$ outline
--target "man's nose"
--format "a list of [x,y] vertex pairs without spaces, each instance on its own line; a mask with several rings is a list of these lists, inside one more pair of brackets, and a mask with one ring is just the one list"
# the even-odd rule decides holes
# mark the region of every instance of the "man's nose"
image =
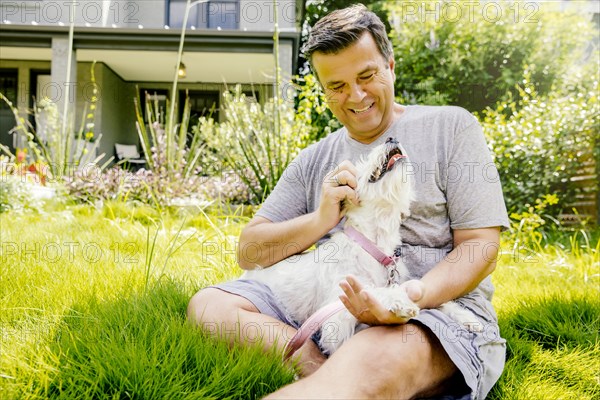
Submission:
[[361,84],[351,84],[350,87],[350,92],[348,100],[354,103],[360,103],[366,97],[366,93]]

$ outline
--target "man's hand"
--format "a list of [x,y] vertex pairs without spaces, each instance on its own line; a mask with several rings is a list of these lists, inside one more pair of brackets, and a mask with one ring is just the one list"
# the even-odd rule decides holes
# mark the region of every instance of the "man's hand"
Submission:
[[[409,319],[399,317],[388,310],[369,294],[355,277],[350,275],[343,281],[339,284],[345,294],[340,296],[340,299],[347,309],[356,317],[358,321],[370,325],[385,325],[402,324],[406,323]],[[422,282],[417,280],[410,280],[399,286],[406,291],[409,298],[418,305],[419,300],[423,298],[425,289]]]
[[358,173],[355,166],[349,161],[343,161],[338,167],[328,173],[323,181],[321,195],[319,205],[317,212],[321,222],[330,229],[336,226],[343,216],[341,205],[342,201],[346,199],[354,204],[358,204],[358,199],[356,193],[357,181],[356,177]]

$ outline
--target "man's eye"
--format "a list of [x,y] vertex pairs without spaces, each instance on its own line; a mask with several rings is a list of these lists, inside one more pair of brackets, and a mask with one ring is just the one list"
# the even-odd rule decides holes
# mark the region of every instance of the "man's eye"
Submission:
[[374,73],[371,73],[371,74],[364,76],[361,77],[362,80],[368,80],[374,76]]
[[345,85],[337,85],[339,86],[335,86],[330,89],[337,92],[338,92],[342,90],[344,86]]

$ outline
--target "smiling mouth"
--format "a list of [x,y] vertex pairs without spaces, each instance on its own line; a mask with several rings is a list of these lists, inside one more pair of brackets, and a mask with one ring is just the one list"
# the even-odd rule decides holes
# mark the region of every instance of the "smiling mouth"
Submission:
[[351,109],[352,112],[356,114],[360,114],[365,112],[371,109],[374,105],[374,103],[372,103],[366,107],[362,109]]
[[388,172],[392,170],[396,162],[401,159],[406,157],[401,151],[398,147],[393,147],[388,153],[384,161],[381,166],[376,169],[372,174],[369,180],[369,182],[373,183],[378,181]]

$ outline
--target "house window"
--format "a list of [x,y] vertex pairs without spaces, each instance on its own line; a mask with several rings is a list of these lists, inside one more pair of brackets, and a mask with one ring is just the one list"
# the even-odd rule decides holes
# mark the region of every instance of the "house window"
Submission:
[[[0,144],[7,146],[13,151],[17,145],[15,141],[17,136],[9,133],[15,125],[15,118],[8,104],[4,101],[0,100]],[[0,92],[4,94],[10,102],[12,102],[15,108],[17,105],[18,83],[18,69],[0,69]]]
[[[217,29],[217,28],[234,30],[239,29],[240,13],[240,0],[208,0],[207,2],[198,4],[190,9],[188,19],[187,28],[194,27],[200,29]],[[185,12],[186,0],[169,0],[167,23],[171,28],[181,28],[182,26]]]
[[[16,106],[17,104],[18,72],[18,69],[0,69],[0,93],[3,93],[6,98]],[[7,103],[3,101],[0,101],[0,109],[10,109]]]
[[[191,127],[197,124],[200,117],[212,118],[214,121],[219,122],[219,117],[220,91],[198,91],[190,90],[188,93],[191,109],[189,127]],[[180,115],[182,115],[184,104],[185,106],[186,90],[180,90],[179,103]]]

